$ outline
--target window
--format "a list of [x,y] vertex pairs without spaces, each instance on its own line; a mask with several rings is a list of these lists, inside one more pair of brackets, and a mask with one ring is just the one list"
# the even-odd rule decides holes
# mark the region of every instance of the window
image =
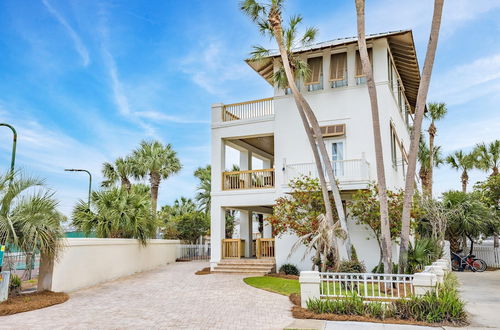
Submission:
[[305,84],[309,91],[314,91],[323,89],[323,57],[314,57],[307,60],[308,65],[311,71],[310,77],[307,80]]
[[398,170],[397,169],[397,149],[398,143],[396,133],[391,123],[390,128],[391,135],[390,133],[391,139],[391,157],[394,169]]
[[[355,76],[357,85],[363,84],[366,83],[366,78],[363,72],[363,71],[359,50],[357,50],[356,53],[356,67]],[[370,62],[373,70],[373,61],[372,50],[370,47],[368,50],[368,54]]]
[[336,177],[340,177],[344,176],[344,142],[342,141],[332,141],[331,144],[332,166],[333,165],[334,174]]
[[[291,88],[287,87],[284,89],[285,95],[292,95],[292,93]],[[295,83],[297,87],[297,89],[300,91],[301,90],[300,85],[300,79],[296,79]]]
[[329,80],[331,83],[331,88],[335,88],[347,86],[348,83],[347,78],[347,53],[342,53],[332,54],[330,60],[330,76]]

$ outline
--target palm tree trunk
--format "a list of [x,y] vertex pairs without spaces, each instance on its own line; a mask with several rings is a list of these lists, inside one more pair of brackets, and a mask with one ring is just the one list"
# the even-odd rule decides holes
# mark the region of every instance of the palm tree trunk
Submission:
[[411,134],[411,140],[408,158],[408,168],[406,176],[402,217],[402,227],[400,239],[400,250],[398,272],[402,273],[406,267],[407,262],[409,241],[410,229],[410,215],[415,187],[414,183],[414,179],[416,171],[416,165],[420,136],[428,91],[433,67],[439,34],[444,0],[435,0],[431,29],[423,71],[418,91],[416,104],[414,124]]
[[385,273],[392,273],[392,246],[388,210],[388,204],[386,183],[381,134],[378,106],[377,93],[373,77],[373,73],[368,54],[365,36],[365,0],[355,0],[357,16],[358,42],[360,58],[362,63],[363,71],[366,77],[371,106],[373,132],[376,158],[377,181],[379,197],[380,207],[381,235],[382,258],[383,260]]
[[428,180],[428,184],[427,189],[423,191],[427,196],[432,198],[433,179],[434,157],[433,151],[434,149],[434,141],[436,132],[436,128],[434,124],[434,120],[432,120],[428,130],[429,134],[429,163]]
[[428,171],[423,168],[423,166],[422,166],[419,171],[419,176],[421,181],[422,191],[427,191],[428,189],[428,183],[429,185],[428,178]]
[[121,189],[126,190],[128,192],[130,192],[131,186],[131,184],[127,177],[122,177],[121,180]]
[[[310,125],[306,116],[305,110],[308,106],[307,102],[303,102],[303,98],[296,85],[289,61],[287,52],[283,44],[281,20],[279,12],[275,10],[272,10],[269,15],[269,21],[272,27],[275,38],[278,45],[281,58],[288,82],[291,90],[309,142],[313,153],[324,200],[326,212],[326,219],[333,227],[334,221],[329,194],[320,157],[318,151],[318,147],[321,151],[321,143],[326,153],[326,150],[319,127],[319,126],[315,129],[314,125]],[[339,219],[344,214],[342,204],[340,199],[340,208]],[[334,193],[334,199],[338,213],[339,207]],[[345,254],[348,259],[349,257],[349,250],[346,246]],[[316,142],[311,126],[318,141]],[[331,164],[327,155],[327,164]],[[333,180],[332,185],[337,183]]]
[[468,174],[467,171],[464,170],[462,173],[461,178],[462,188],[462,192],[466,193],[467,191],[468,178]]
[[158,193],[160,181],[160,177],[159,173],[154,172],[150,172],[150,182],[151,196],[152,214],[153,218],[156,218],[157,214],[157,205]]

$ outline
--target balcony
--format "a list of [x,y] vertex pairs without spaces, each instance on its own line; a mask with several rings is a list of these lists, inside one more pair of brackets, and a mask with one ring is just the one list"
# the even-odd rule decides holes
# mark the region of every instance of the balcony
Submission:
[[263,99],[244,102],[225,105],[222,106],[222,121],[225,122],[240,120],[244,120],[260,118],[274,115],[274,111],[273,98],[267,98]]
[[[336,179],[338,180],[340,184],[346,186],[358,183],[364,184],[370,182],[370,164],[364,159],[350,159],[352,160],[333,161],[332,163]],[[285,168],[285,184],[288,184],[289,181],[302,175],[316,178],[318,177],[315,163],[298,163],[294,164],[287,164]],[[325,173],[326,180],[328,181],[328,175]]]
[[241,171],[223,172],[222,179],[223,180],[222,185],[223,190],[234,190],[253,189],[274,188],[275,180],[274,169],[272,168],[270,169],[251,170]]

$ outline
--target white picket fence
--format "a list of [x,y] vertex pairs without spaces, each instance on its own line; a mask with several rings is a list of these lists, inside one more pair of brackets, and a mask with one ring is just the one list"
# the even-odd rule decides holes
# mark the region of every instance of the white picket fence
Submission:
[[[490,245],[482,246],[474,245],[473,249],[473,253],[477,258],[482,259],[485,261],[489,268],[490,267],[500,267],[500,259],[499,248],[495,248],[494,246]],[[469,247],[468,247],[466,252],[468,253],[469,251]]]
[[364,273],[359,274],[353,273],[326,273],[320,273],[320,298],[330,298],[350,296],[355,294],[365,299],[369,299],[380,300],[408,298],[414,293],[413,281],[414,275],[402,274],[386,274]]
[[204,245],[196,244],[180,244],[177,248],[177,259],[186,260],[210,260],[210,255],[211,249],[209,244]]

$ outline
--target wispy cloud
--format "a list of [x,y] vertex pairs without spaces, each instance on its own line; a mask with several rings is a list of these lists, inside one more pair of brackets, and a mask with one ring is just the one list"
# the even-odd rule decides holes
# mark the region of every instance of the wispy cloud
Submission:
[[85,66],[89,66],[90,61],[89,53],[87,47],[83,43],[79,35],[75,31],[69,24],[65,18],[51,5],[48,0],[42,0],[43,5],[45,6],[48,11],[64,28],[73,42],[75,49],[78,53],[82,60],[82,64]]
[[139,112],[135,112],[135,116],[136,115],[141,118],[145,118],[157,121],[172,122],[172,123],[185,124],[207,124],[210,122],[207,120],[200,120],[185,118],[177,116],[168,115],[157,111],[141,111]]

